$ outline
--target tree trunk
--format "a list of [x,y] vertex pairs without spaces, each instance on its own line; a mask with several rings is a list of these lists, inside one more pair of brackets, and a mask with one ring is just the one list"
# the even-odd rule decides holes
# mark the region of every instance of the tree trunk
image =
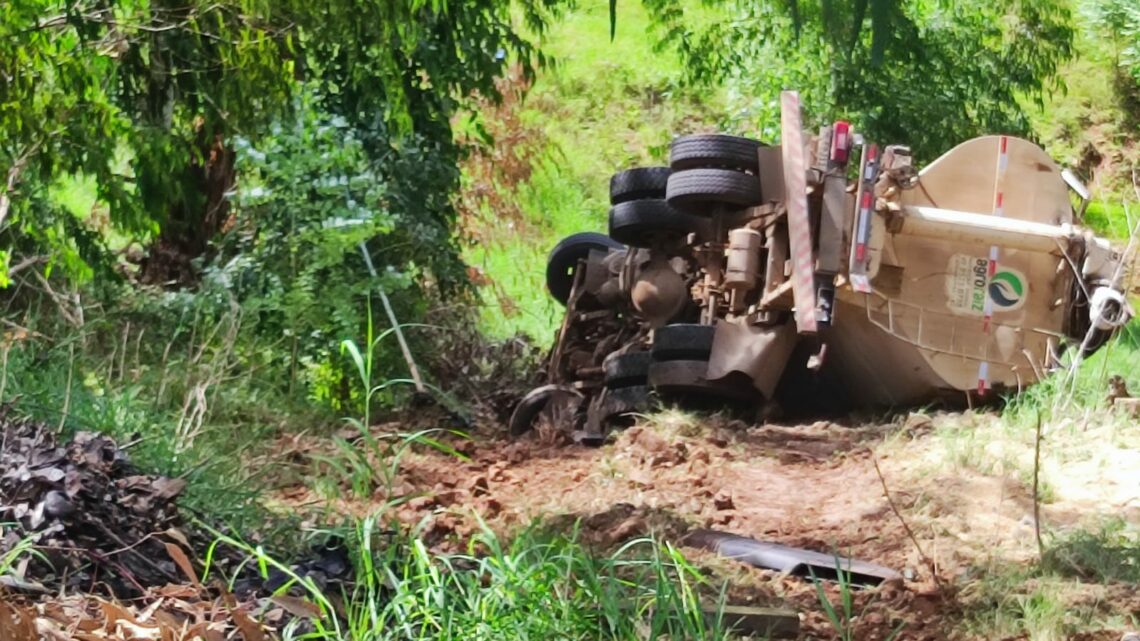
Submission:
[[225,144],[221,135],[200,131],[196,144],[197,149],[185,171],[184,186],[199,197],[180,199],[172,205],[161,227],[161,231],[141,265],[141,282],[177,288],[195,284],[200,277],[192,261],[206,255],[210,249],[210,242],[230,224],[230,204],[226,196],[235,184],[235,152]]

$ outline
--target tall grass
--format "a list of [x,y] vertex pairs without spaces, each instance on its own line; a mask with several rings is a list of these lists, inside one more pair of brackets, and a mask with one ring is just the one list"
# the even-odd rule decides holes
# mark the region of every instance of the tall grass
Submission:
[[[1140,370],[1135,365],[1140,362],[1140,319],[1134,319],[1112,339],[1092,356],[1078,363],[1068,362],[1066,366],[1030,388],[1008,399],[1003,416],[1012,423],[1022,425],[1033,423],[1040,412],[1052,417],[1067,414],[1082,414],[1105,407],[1109,378],[1114,375],[1121,376],[1132,393],[1140,392]],[[1069,359],[1076,352],[1069,349]]]
[[[462,554],[433,553],[414,533],[390,537],[375,516],[356,522],[348,539],[353,552],[355,582],[338,593],[320,589],[312,580],[292,573],[287,566],[267,556],[261,549],[223,535],[218,544],[233,545],[251,555],[251,566],[272,567],[291,575],[293,581],[281,589],[301,591],[322,613],[309,623],[297,621],[286,627],[282,638],[330,641],[557,639],[575,640],[706,639],[713,640],[730,638],[715,612],[719,604],[715,590],[675,548],[647,539],[631,542],[611,554],[596,556],[579,542],[575,534],[551,535],[529,528],[506,542],[484,525]],[[702,602],[702,593],[710,597],[710,603]]]
[[190,481],[179,503],[193,512],[206,513],[242,529],[265,526],[265,517],[258,493],[281,473],[281,467],[249,465],[249,459],[266,450],[277,430],[322,422],[318,411],[283,396],[263,375],[264,362],[250,357],[251,347],[236,343],[229,331],[215,331],[217,319],[204,315],[173,319],[159,312],[133,313],[85,307],[85,322],[79,328],[52,318],[50,310],[29,312],[18,320],[36,333],[18,342],[0,342],[0,402],[11,403],[14,411],[60,429],[64,439],[78,431],[93,431],[114,437],[141,469]]
[[[650,16],[641,4],[632,3],[622,8],[615,39],[610,40],[609,3],[605,0],[581,1],[547,33],[544,50],[556,63],[540,72],[525,101],[517,102],[516,127],[523,127],[527,144],[534,146],[534,136],[542,138],[532,158],[532,174],[503,198],[512,204],[510,213],[489,212],[477,236],[487,240],[469,247],[465,259],[482,269],[493,285],[484,289],[483,329],[495,337],[508,337],[520,331],[543,342],[552,340],[563,310],[546,293],[544,276],[547,253],[562,237],[580,231],[604,231],[607,224],[609,178],[613,173],[634,166],[664,164],[671,138],[681,133],[715,129],[725,110],[720,92],[691,90],[679,84],[684,71],[676,55],[654,49]],[[521,132],[499,132],[509,141]],[[516,208],[522,212],[522,220],[517,220]],[[495,117],[492,109],[484,117]]]

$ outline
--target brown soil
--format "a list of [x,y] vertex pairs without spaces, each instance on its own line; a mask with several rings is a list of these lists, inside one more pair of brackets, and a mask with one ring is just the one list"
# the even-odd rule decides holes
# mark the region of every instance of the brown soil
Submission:
[[[903,572],[907,578],[855,594],[856,639],[886,639],[901,626],[896,639],[971,638],[958,630],[970,598],[961,598],[960,588],[974,578],[969,574],[996,561],[1019,564],[1035,555],[1031,493],[1018,483],[961,469],[930,471],[923,462],[934,450],[931,419],[916,415],[896,423],[849,427],[823,422],[810,425],[751,427],[738,422],[713,421],[704,425],[662,422],[632,427],[598,450],[580,447],[543,435],[514,442],[498,438],[449,441],[467,460],[423,447],[406,454],[392,494],[414,497],[393,511],[402,524],[421,527],[424,541],[438,549],[457,549],[478,527],[476,512],[496,531],[506,534],[533,523],[567,529],[577,521],[583,540],[604,549],[647,534],[678,543],[689,529],[705,527],[877,563]],[[728,580],[733,603],[792,607],[800,611],[804,638],[835,638],[812,582],[746,566],[691,548],[686,553],[706,570],[715,585]],[[334,499],[331,506],[304,483],[279,490],[275,499],[286,508],[320,505],[336,514],[362,516],[376,512],[389,497],[381,493],[372,500]],[[1044,518],[1067,523],[1078,506],[1059,500],[1045,507]],[[292,438],[280,448],[302,458],[320,446],[317,439]],[[883,493],[883,482],[925,553],[921,554]],[[840,603],[838,586],[824,588],[832,603]],[[1119,638],[1119,630],[1082,638]],[[1138,610],[1138,605],[1118,603],[1123,612]]]

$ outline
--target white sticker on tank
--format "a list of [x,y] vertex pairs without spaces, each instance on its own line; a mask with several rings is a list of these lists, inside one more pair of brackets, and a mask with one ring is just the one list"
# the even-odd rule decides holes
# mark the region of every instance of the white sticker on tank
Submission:
[[999,263],[995,265],[994,272],[990,275],[990,261],[988,257],[957,254],[950,258],[947,273],[946,288],[948,308],[955,313],[980,317],[984,315],[987,293],[992,301],[994,313],[1014,311],[1024,306],[1028,293],[1027,280],[1022,272]]

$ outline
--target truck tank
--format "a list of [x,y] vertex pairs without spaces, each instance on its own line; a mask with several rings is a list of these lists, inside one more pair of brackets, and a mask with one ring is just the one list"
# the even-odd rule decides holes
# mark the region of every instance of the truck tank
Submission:
[[552,253],[546,279],[567,310],[549,362],[549,383],[524,399],[512,420],[512,431],[522,433],[553,411],[573,418],[578,436],[598,439],[615,420],[662,400],[765,411],[777,403],[809,409],[916,404],[946,397],[967,403],[1025,389],[1058,368],[1066,356],[1083,357],[1102,345],[1133,313],[1122,291],[1124,255],[1077,223],[1069,179],[1043,149],[1028,141],[1002,134],[967,140],[918,171],[904,145],[878,146],[839,121],[810,134],[802,126],[797,94],[782,94],[782,140],[778,147],[726,135],[684,136],[673,141],[669,167],[635,168],[613,176],[608,237],[586,233],[567,238]]

